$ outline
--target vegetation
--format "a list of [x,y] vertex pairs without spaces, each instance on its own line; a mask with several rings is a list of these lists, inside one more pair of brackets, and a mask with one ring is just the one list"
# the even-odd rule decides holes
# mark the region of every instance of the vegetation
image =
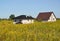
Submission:
[[60,18],[57,18],[57,20],[60,20]]
[[9,16],[9,19],[13,19],[15,16],[16,15],[12,14]]
[[36,21],[35,23],[31,24],[12,24],[14,23],[10,20],[11,21],[6,20],[2,20],[0,23],[0,41],[60,41],[60,20],[58,20],[55,22],[38,22]]

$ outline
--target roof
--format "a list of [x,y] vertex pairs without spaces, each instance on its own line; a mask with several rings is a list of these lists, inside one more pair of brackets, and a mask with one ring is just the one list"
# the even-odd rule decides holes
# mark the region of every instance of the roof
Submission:
[[[38,21],[39,19],[42,20],[48,20],[52,13],[55,14],[52,12],[43,12],[39,13],[39,15],[37,17]],[[54,14],[54,16],[55,16],[55,15]]]
[[24,15],[20,15],[22,16],[18,16],[12,19],[25,19],[27,17]]
[[24,15],[19,15],[21,16],[18,16],[12,19],[35,19],[33,17]]

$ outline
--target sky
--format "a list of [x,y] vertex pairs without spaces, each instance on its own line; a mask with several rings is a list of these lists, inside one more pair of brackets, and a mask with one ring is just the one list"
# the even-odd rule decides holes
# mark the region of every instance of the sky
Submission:
[[22,15],[26,15],[31,16],[36,18],[40,12],[48,12],[53,11],[57,18],[60,18],[60,0],[0,0],[0,18],[9,18],[10,15],[13,14],[16,16]]

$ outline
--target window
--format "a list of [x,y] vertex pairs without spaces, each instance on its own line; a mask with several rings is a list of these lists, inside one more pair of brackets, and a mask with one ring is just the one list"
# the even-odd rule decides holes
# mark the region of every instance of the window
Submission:
[[54,21],[54,18],[53,19]]

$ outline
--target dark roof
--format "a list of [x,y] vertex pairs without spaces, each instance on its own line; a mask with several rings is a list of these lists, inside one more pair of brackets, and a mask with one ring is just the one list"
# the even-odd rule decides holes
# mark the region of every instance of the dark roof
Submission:
[[19,16],[18,16],[12,19],[25,19],[27,17],[25,15],[21,15]]
[[28,16],[25,18],[30,19],[35,19],[31,16]]
[[39,19],[44,20],[48,20],[52,13],[55,14],[52,12],[43,12],[39,13],[39,15],[37,17],[38,20],[41,20]]
[[19,15],[21,16],[18,16],[12,19],[35,19],[33,17],[24,15]]

